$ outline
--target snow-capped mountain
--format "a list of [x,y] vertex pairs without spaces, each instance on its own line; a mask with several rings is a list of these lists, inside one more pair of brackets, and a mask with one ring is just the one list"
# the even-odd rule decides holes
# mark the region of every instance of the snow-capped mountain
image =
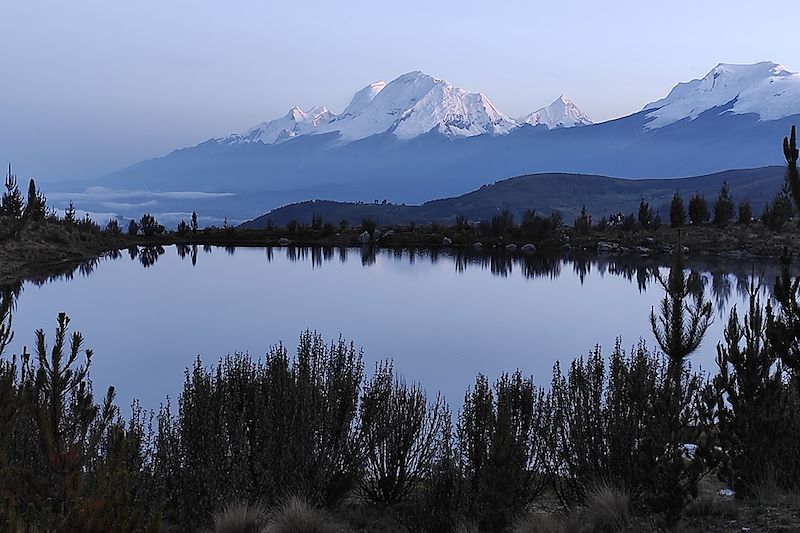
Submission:
[[562,95],[551,104],[525,116],[520,118],[518,122],[533,125],[543,125],[548,127],[548,129],[582,126],[593,124],[591,118],[578,108],[571,99]]
[[[371,201],[379,197],[409,204],[463,193],[497,179],[539,172],[569,172],[631,178],[663,178],[706,174],[735,168],[744,169],[784,164],[781,143],[793,125],[800,125],[800,77],[772,62],[749,65],[718,65],[704,78],[676,85],[666,97],[624,117],[594,124],[565,98],[517,121],[497,110],[485,96],[460,89],[447,82],[419,72],[407,73],[389,83],[375,82],[358,91],[343,112],[337,115],[323,107],[305,110],[295,108],[281,118],[264,123],[242,135],[211,140],[133,165],[106,178],[100,185],[128,190],[174,191],[179,190],[237,194],[236,200],[259,210],[315,197],[351,201]],[[229,199],[222,216],[237,217],[237,204]],[[184,210],[196,210],[195,201],[187,202]]]
[[771,121],[800,113],[800,74],[790,72],[784,66],[771,62],[762,62],[748,65],[728,64],[721,63],[711,70],[705,77],[679,84],[663,99],[651,103],[645,106],[646,116],[651,119],[646,125],[646,129],[657,129],[684,119],[694,120],[701,114],[714,108],[725,106],[719,113],[744,114],[752,113],[758,115],[760,121]]
[[219,141],[226,143],[257,142],[268,144],[284,141],[297,136],[312,132],[333,119],[335,115],[323,106],[319,106],[306,111],[298,107],[294,107],[284,116],[274,120],[262,123],[252,128],[242,135],[235,134]]
[[399,139],[406,140],[434,131],[450,137],[468,137],[483,134],[504,134],[519,126],[515,120],[498,110],[483,93],[474,93],[455,87],[449,82],[415,71],[403,75],[389,83],[379,81],[366,86],[355,94],[350,103],[341,114],[335,115],[323,106],[307,111],[295,107],[285,116],[256,126],[243,135],[234,135],[218,140],[224,144],[258,142],[266,144],[278,143],[300,135],[339,132],[341,141],[348,142],[383,133],[391,133]]

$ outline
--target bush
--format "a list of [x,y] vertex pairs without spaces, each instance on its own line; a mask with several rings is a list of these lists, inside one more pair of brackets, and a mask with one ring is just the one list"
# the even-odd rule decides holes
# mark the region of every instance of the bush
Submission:
[[587,213],[585,204],[584,206],[583,204],[580,215],[574,222],[574,227],[577,233],[584,235],[588,234],[591,228],[591,217]]
[[769,228],[775,231],[780,231],[791,219],[793,215],[793,209],[792,202],[787,192],[783,191],[778,194],[768,206],[766,206],[762,214],[762,222]]
[[437,439],[441,438],[446,411],[439,396],[430,405],[423,390],[417,385],[408,386],[405,382],[395,377],[391,364],[377,366],[375,374],[366,385],[361,402],[361,429],[366,445],[366,456],[365,469],[361,481],[362,491],[368,501],[385,506],[390,506],[408,499],[424,480],[430,476],[438,450]]
[[168,509],[176,523],[198,526],[196,509],[218,509],[224,502],[256,498],[269,504],[278,502],[287,494],[295,494],[322,505],[330,505],[342,499],[355,487],[359,465],[363,462],[363,450],[358,440],[356,416],[363,371],[360,352],[342,340],[326,345],[318,335],[306,331],[301,337],[296,357],[291,358],[282,344],[272,348],[262,363],[240,354],[224,357],[215,368],[205,369],[199,359],[186,376],[177,417],[162,415],[159,430],[166,440],[176,441],[165,450],[164,462],[171,469],[164,474],[174,483],[168,496],[173,503]]
[[160,225],[152,215],[148,214],[144,214],[141,218],[139,222],[139,228],[145,237],[151,237],[160,234],[164,233],[164,226]]
[[475,519],[483,530],[500,531],[511,523],[512,518],[543,491],[546,479],[545,464],[545,449],[546,407],[543,391],[534,386],[531,378],[524,378],[518,371],[511,375],[503,374],[491,389],[485,376],[479,374],[473,387],[467,392],[458,424],[459,451],[467,498],[467,515]]
[[716,425],[722,453],[719,477],[740,496],[752,495],[753,487],[763,482],[763,475],[779,467],[781,449],[789,446],[790,414],[782,367],[778,363],[778,355],[769,344],[766,334],[767,321],[760,301],[760,288],[751,280],[749,291],[749,310],[742,323],[738,320],[736,307],[732,310],[725,334],[725,341],[717,346],[718,373],[706,389],[705,400],[712,418],[705,423]]
[[552,476],[556,493],[565,505],[572,505],[583,502],[591,491],[604,481],[642,490],[642,474],[636,464],[641,436],[653,417],[649,407],[654,402],[657,392],[656,385],[663,368],[662,362],[641,343],[627,356],[618,343],[609,357],[607,367],[599,346],[585,359],[574,360],[566,377],[562,374],[559,364],[555,366],[548,404],[550,419],[549,445]]

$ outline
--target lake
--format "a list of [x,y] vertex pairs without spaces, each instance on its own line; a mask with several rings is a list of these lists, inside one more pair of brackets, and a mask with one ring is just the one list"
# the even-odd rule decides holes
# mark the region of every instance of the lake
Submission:
[[[454,407],[460,405],[466,388],[480,371],[491,378],[518,368],[541,384],[550,384],[552,364],[587,354],[598,343],[608,352],[620,336],[626,348],[641,338],[652,344],[648,316],[664,295],[655,274],[666,274],[666,259],[630,257],[513,256],[470,252],[367,250],[346,248],[225,248],[147,247],[84,264],[71,274],[22,285],[13,316],[15,339],[8,354],[32,345],[36,328],[43,328],[51,341],[58,311],[70,315],[72,329],[81,331],[94,354],[92,377],[98,393],[113,383],[123,408],[137,397],[146,409],[155,409],[168,396],[177,398],[185,370],[199,355],[207,365],[227,353],[244,352],[260,358],[271,345],[282,342],[293,350],[300,332],[312,328],[331,341],[341,335],[363,349],[368,372],[378,360],[393,358],[397,371],[409,381],[419,382],[431,393],[440,390]],[[700,351],[691,358],[696,366],[713,369],[716,346],[732,305],[742,305],[753,262],[707,258],[688,261],[688,266],[702,272],[708,298],[714,303],[714,322]],[[771,288],[779,265],[772,260],[758,260],[754,267]]]

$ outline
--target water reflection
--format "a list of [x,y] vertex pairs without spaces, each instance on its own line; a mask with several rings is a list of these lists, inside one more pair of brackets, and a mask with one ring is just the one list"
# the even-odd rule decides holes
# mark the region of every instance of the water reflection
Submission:
[[[37,328],[48,326],[59,311],[67,312],[97,351],[97,383],[118,385],[122,405],[136,395],[153,407],[179,387],[181,373],[199,353],[208,361],[235,349],[258,356],[271,344],[282,340],[290,345],[298,332],[311,327],[332,338],[341,333],[365,348],[370,363],[392,356],[409,379],[424,381],[431,390],[442,390],[451,402],[461,401],[464,387],[478,371],[491,375],[521,367],[547,382],[553,362],[579,356],[598,343],[609,348],[619,334],[627,345],[649,335],[649,311],[663,296],[657,276],[666,274],[669,257],[598,256],[583,254],[524,254],[454,249],[377,249],[370,247],[289,247],[234,249],[185,245],[173,247],[136,247],[78,263],[1,288],[4,301],[19,301],[14,323],[20,350]],[[719,316],[696,363],[712,368],[730,305],[745,303],[747,286],[754,271],[764,289],[770,292],[780,268],[778,260],[745,261],[725,258],[688,257],[686,267],[698,273]]]
[[[659,272],[669,267],[669,256],[601,256],[590,254],[527,254],[498,251],[487,252],[470,249],[406,248],[380,249],[370,246],[356,248],[325,246],[293,246],[264,249],[267,262],[274,261],[277,252],[290,262],[309,262],[313,268],[323,268],[325,264],[333,262],[347,263],[351,253],[356,253],[365,268],[375,265],[378,254],[384,254],[397,262],[413,265],[418,261],[427,261],[434,266],[442,261],[451,263],[456,273],[462,274],[471,269],[486,270],[499,277],[508,277],[517,270],[527,279],[556,279],[568,268],[583,284],[591,274],[620,277],[636,285],[641,292],[658,281]],[[771,295],[772,286],[781,266],[777,259],[761,258],[751,261],[722,257],[701,256],[687,258],[686,267],[699,275],[705,289],[721,315],[733,297],[742,298],[746,296],[751,277],[755,274],[767,295]],[[122,259],[122,251],[111,251],[98,258],[61,265],[51,271],[29,277],[26,281],[38,286],[61,279],[71,280],[77,274],[81,276],[90,276],[102,261]],[[165,248],[159,245],[131,246],[127,251],[129,258],[147,268],[154,266],[165,253]],[[200,247],[196,245],[179,244],[174,246],[178,257],[197,267]],[[216,246],[202,245],[203,254],[211,254]],[[223,250],[230,256],[235,255],[236,247],[226,246]],[[21,292],[21,284],[16,284],[11,293]]]

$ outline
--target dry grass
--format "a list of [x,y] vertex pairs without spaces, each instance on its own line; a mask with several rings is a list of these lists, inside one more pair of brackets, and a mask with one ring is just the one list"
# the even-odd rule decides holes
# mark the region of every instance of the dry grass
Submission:
[[264,533],[344,533],[345,529],[334,521],[330,515],[324,511],[312,506],[299,497],[291,497],[281,506],[272,512],[269,518],[269,522]]
[[600,532],[616,532],[629,530],[631,523],[630,496],[627,492],[612,485],[606,484],[599,484],[587,494],[583,518],[583,522],[589,526],[591,531]]
[[267,514],[258,506],[254,506],[244,503],[237,503],[225,507],[222,512],[214,516],[214,533],[263,533],[267,524]]
[[478,525],[474,521],[466,520],[458,523],[453,529],[453,533],[480,533]]
[[580,516],[577,512],[573,511],[564,516],[553,513],[541,512],[533,513],[529,513],[516,521],[512,528],[512,533],[578,533],[583,531]]

